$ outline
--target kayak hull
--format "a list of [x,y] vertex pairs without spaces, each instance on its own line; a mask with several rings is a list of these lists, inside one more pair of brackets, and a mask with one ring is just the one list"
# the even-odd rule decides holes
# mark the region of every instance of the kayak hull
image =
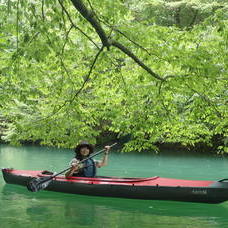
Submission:
[[[228,200],[228,183],[213,181],[192,181],[171,179],[169,178],[163,179],[159,177],[145,178],[115,178],[109,177],[95,178],[75,177],[67,179],[63,177],[56,178],[49,184],[45,190],[66,193],[87,195],[109,197],[115,197],[150,200],[169,200],[190,202],[213,203],[220,203]],[[29,172],[9,169],[2,169],[3,176],[6,183],[27,186],[27,184],[33,177],[42,177],[48,175],[42,175],[42,171],[34,171],[34,173]],[[168,185],[160,185],[164,179]],[[187,186],[191,184],[195,186]]]

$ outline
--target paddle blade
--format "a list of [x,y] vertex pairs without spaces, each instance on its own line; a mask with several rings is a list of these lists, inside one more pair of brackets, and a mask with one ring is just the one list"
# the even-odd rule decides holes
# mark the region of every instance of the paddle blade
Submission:
[[27,189],[32,192],[36,192],[44,189],[51,183],[52,179],[53,178],[47,177],[42,177],[40,178],[32,178],[27,184]]

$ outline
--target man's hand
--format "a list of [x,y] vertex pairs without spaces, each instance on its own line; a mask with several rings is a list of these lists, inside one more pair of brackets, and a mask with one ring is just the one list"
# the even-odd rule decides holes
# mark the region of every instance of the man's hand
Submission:
[[105,153],[107,156],[111,148],[110,146],[106,146],[104,147],[106,151],[105,152]]
[[79,162],[77,161],[73,163],[72,162],[71,170],[74,172],[78,170],[79,170],[80,166]]

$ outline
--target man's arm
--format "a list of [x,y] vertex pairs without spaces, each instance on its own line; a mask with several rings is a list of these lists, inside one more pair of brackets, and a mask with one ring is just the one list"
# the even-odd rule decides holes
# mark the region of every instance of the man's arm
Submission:
[[105,166],[107,166],[108,162],[108,155],[111,147],[109,146],[105,146],[106,151],[104,153],[103,159],[101,161],[97,162],[96,166],[99,168]]

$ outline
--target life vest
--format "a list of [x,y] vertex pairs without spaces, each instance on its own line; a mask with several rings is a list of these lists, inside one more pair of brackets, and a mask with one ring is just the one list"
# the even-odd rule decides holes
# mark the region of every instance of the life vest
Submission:
[[80,170],[76,175],[72,175],[75,176],[90,177],[95,177],[96,175],[96,165],[93,159],[92,160],[91,158],[83,162],[83,164],[84,168],[80,169]]

